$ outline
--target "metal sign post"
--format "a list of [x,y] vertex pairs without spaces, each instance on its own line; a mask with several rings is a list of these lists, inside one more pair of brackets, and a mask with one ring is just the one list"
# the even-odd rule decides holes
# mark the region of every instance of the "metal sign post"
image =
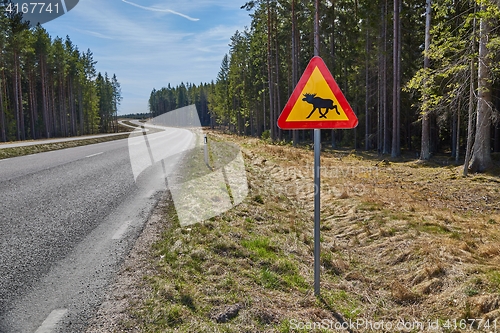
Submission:
[[314,207],[314,292],[316,296],[320,296],[320,194],[321,190],[320,179],[320,164],[321,142],[321,129],[314,129],[314,188],[315,192]]
[[320,211],[320,193],[321,189],[320,176],[321,129],[348,129],[355,128],[358,124],[358,120],[352,109],[324,62],[319,56],[319,1],[315,0],[315,39],[314,56],[309,63],[278,119],[277,123],[279,128],[296,130],[305,129],[314,129],[314,247],[314,295],[320,297]]
[[[321,129],[314,129],[314,184],[315,191],[314,214],[314,269],[314,290],[315,296],[320,297],[320,194],[321,190],[320,183],[320,165],[321,143]],[[319,55],[320,40],[319,35],[319,1],[315,0],[315,13],[314,36],[314,56],[318,57]],[[317,109],[315,105],[313,109]],[[321,108],[319,110],[321,114]],[[329,109],[327,109],[327,114]]]

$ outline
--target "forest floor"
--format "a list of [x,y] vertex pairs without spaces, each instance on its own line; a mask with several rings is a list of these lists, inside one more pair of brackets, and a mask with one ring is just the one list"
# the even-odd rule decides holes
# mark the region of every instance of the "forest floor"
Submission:
[[[432,162],[422,163],[412,160],[390,161],[379,158],[375,153],[329,150],[322,152],[321,245],[321,298],[315,298],[313,291],[313,153],[310,147],[294,148],[288,145],[273,145],[261,140],[210,132],[209,137],[212,142],[233,142],[240,146],[245,160],[250,193],[243,202],[226,213],[201,223],[187,227],[180,227],[173,205],[166,200],[160,203],[119,275],[89,332],[404,332],[495,332],[500,326],[500,177],[493,174],[478,174],[463,178],[461,168],[444,157],[436,157]],[[201,150],[192,160],[203,161]]]

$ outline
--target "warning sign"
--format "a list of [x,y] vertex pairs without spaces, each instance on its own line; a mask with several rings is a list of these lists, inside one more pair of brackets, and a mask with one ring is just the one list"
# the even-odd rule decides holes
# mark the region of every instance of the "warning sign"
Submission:
[[357,127],[358,120],[352,109],[344,96],[324,62],[320,57],[314,57],[310,62],[307,67],[278,119],[278,126],[282,129],[335,129],[333,128],[346,129]]

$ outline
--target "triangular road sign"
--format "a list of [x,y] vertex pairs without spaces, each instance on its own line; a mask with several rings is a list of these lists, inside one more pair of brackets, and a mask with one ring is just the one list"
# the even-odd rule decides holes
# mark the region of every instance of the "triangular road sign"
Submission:
[[316,56],[312,58],[278,119],[278,126],[282,129],[349,129],[358,126],[358,120],[352,109],[325,64],[321,57]]

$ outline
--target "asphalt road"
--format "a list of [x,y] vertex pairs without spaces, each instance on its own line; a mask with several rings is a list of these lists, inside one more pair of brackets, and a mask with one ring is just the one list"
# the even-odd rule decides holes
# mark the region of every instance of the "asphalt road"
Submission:
[[[82,332],[100,304],[107,286],[115,275],[120,264],[134,243],[157,200],[168,186],[165,174],[174,169],[182,155],[177,153],[190,147],[195,142],[193,133],[180,129],[169,129],[165,132],[148,135],[146,141],[140,137],[134,139],[114,141],[3,160],[0,160],[0,333],[31,333]],[[139,157],[130,158],[140,150],[143,157],[152,158],[133,170],[132,165]],[[158,153],[153,157],[150,148],[157,152],[161,151],[162,162],[158,162]]]

